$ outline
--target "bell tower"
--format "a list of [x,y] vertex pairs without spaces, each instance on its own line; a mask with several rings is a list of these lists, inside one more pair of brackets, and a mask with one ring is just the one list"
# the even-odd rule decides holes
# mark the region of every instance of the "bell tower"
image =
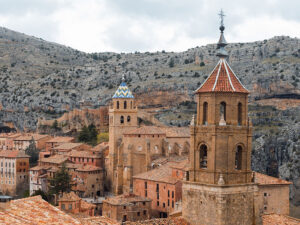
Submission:
[[235,74],[226,60],[228,54],[225,49],[226,43],[224,36],[223,12],[221,10],[220,17],[221,15],[220,37],[217,46],[217,54],[219,61],[211,73],[202,85],[195,91],[197,102],[197,115],[190,127],[191,133],[190,168],[188,174],[188,179],[183,186],[183,215],[187,220],[193,224],[228,225],[252,225],[254,220],[254,194],[257,190],[256,185],[252,182],[251,157],[252,128],[247,116],[248,108],[248,96],[249,92],[243,85]]
[[135,105],[134,97],[125,82],[124,74],[120,85],[115,93],[112,98],[112,103],[109,109],[109,167],[107,176],[111,191],[116,194],[122,194],[122,183],[123,179],[122,175],[123,173],[121,163],[122,165],[122,137],[124,132],[134,128],[137,128],[138,124],[137,117],[137,108]]

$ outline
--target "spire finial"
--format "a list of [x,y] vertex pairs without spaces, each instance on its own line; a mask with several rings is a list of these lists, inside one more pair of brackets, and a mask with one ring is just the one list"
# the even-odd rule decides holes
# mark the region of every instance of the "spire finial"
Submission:
[[125,75],[123,73],[122,78],[122,82],[125,82]]
[[222,9],[221,9],[219,14],[217,15],[219,15],[221,20],[220,22],[220,26],[219,28],[221,32],[219,40],[217,46],[218,51],[217,52],[217,56],[221,57],[219,58],[224,58],[228,56],[228,54],[224,48],[227,44],[227,43],[224,36],[224,32],[225,28],[224,23],[224,19],[225,15]]
[[225,15],[222,9],[221,9],[219,14],[217,15],[219,15],[221,20],[220,23],[220,28],[223,27],[224,27],[224,19]]

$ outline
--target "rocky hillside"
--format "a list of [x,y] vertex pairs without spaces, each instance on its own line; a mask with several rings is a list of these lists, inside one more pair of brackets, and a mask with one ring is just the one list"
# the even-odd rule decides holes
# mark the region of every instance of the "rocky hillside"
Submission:
[[[191,116],[195,111],[195,104],[193,100],[193,93],[207,77],[216,63],[216,45],[209,45],[193,48],[183,52],[176,53],[172,52],[118,53],[101,53],[87,54],[70,48],[6,29],[0,27],[0,100],[3,109],[0,113],[1,122],[13,122],[18,129],[35,130],[38,117],[49,119],[58,117],[67,110],[79,107],[80,101],[84,99],[93,103],[96,107],[100,105],[107,104],[120,82],[122,74],[126,75],[127,82],[130,88],[136,94],[140,108],[157,113],[157,119],[167,124],[184,126],[189,124]],[[277,175],[293,181],[292,195],[294,203],[300,205],[300,181],[299,177],[300,169],[300,144],[299,140],[300,128],[299,108],[300,102],[300,39],[281,36],[272,39],[248,43],[234,43],[227,46],[229,54],[229,63],[240,79],[251,92],[250,98],[251,102],[250,115],[255,126],[253,142],[253,169],[273,175]]]

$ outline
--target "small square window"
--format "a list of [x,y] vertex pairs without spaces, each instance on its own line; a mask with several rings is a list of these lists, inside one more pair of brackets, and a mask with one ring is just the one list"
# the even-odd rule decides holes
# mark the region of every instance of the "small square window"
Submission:
[[123,206],[123,209],[126,209],[126,206]]
[[140,212],[137,212],[137,216],[140,216]]

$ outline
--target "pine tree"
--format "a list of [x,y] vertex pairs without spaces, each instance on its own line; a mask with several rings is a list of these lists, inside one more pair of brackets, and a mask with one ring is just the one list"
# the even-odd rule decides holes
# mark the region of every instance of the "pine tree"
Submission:
[[49,193],[52,194],[60,194],[66,192],[70,192],[71,190],[71,177],[68,172],[64,163],[61,168],[55,175],[50,181]]
[[39,149],[36,148],[35,142],[33,138],[31,139],[33,140],[31,140],[29,145],[25,151],[26,154],[30,156],[29,162],[31,167],[36,165],[39,157]]

